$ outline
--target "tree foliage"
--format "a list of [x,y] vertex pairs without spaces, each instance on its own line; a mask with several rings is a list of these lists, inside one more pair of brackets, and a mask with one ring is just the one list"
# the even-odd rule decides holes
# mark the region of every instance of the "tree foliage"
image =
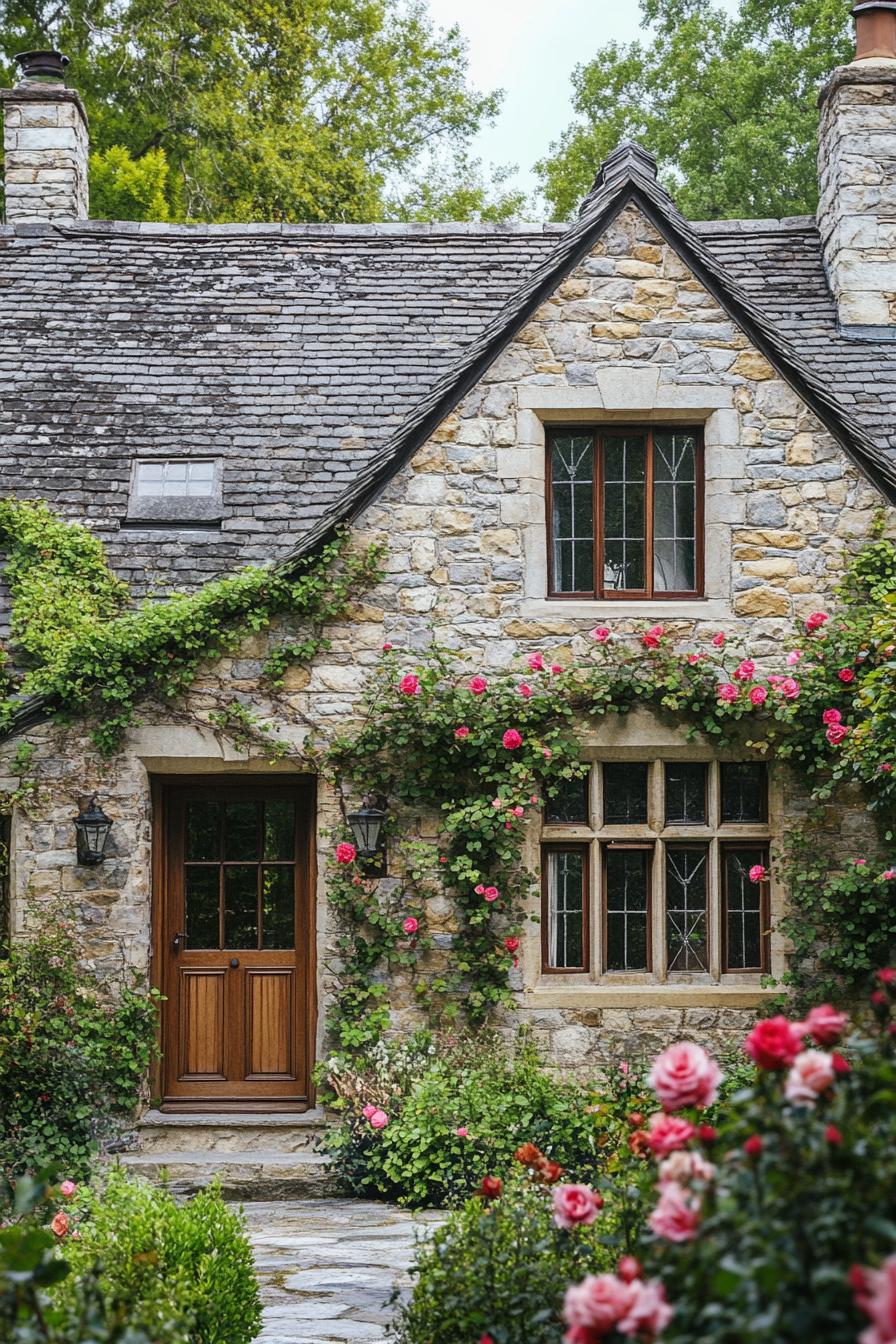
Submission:
[[817,197],[816,147],[818,87],[836,66],[852,59],[851,0],[740,0],[739,13],[730,17],[712,0],[639,0],[646,38],[629,44],[609,43],[575,70],[573,101],[576,118],[538,167],[546,196],[556,218],[568,217],[590,188],[597,166],[624,136],[636,139],[657,156],[664,179],[684,214],[692,218],[777,217],[813,212]]
[[[71,81],[84,98],[91,124],[94,216],[121,211],[126,217],[223,221],[369,221],[400,212],[405,183],[427,173],[433,149],[462,157],[477,128],[496,114],[501,95],[476,91],[468,82],[466,46],[458,28],[435,30],[421,0],[176,0],[0,0],[0,70],[8,83],[13,76],[12,59],[17,50],[53,45],[71,56]],[[496,194],[472,172],[473,204],[455,195],[454,208],[511,210],[517,198]],[[411,187],[411,211],[420,188]]]

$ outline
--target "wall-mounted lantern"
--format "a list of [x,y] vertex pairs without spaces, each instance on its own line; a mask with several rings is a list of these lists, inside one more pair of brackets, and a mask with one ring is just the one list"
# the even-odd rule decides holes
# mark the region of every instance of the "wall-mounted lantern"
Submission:
[[348,813],[347,820],[352,830],[359,856],[366,864],[379,866],[385,874],[385,837],[383,833],[383,826],[387,813],[384,805],[385,799],[369,795],[362,800],[361,806],[357,811]]
[[98,804],[94,794],[86,803],[82,803],[79,814],[74,818],[78,864],[92,866],[102,863],[112,822]]

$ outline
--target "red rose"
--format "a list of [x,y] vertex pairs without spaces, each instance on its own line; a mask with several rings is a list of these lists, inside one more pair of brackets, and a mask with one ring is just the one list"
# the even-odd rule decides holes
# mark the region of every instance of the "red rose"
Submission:
[[705,1143],[712,1144],[718,1140],[718,1131],[714,1126],[707,1124],[701,1124],[698,1128],[698,1137]]
[[743,1150],[749,1157],[757,1157],[761,1154],[764,1145],[761,1136],[753,1134],[743,1143]]
[[515,729],[508,729],[503,735],[502,741],[505,748],[509,750],[514,750],[522,746],[523,739],[519,732]]
[[478,1193],[483,1198],[487,1200],[493,1199],[500,1196],[503,1188],[503,1183],[501,1179],[495,1176],[487,1175],[483,1179]]
[[511,953],[518,951],[520,944],[519,937],[506,937],[504,941],[504,946],[507,951]]
[[357,851],[354,845],[348,842],[342,842],[336,846],[335,855],[337,863],[344,865],[354,862],[357,856]]
[[771,1070],[782,1070],[790,1067],[802,1048],[803,1029],[801,1024],[792,1023],[782,1016],[776,1016],[758,1022],[743,1043],[744,1050],[760,1068]]
[[836,1146],[843,1143],[843,1135],[835,1125],[831,1124],[824,1129],[824,1138],[827,1143]]
[[855,678],[855,674],[853,670],[848,668],[845,668],[838,671],[838,677],[841,682],[848,685],[853,682]]

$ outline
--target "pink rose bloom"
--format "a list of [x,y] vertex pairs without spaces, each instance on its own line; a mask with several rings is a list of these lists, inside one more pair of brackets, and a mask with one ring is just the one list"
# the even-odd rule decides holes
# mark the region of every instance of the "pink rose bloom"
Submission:
[[66,1198],[71,1198],[77,1192],[77,1184],[69,1179],[66,1179],[61,1183],[60,1188],[61,1195]]
[[540,671],[544,669],[544,660],[543,655],[539,652],[528,655],[527,664],[530,670],[535,671]]
[[724,683],[718,686],[717,697],[719,701],[730,703],[736,701],[739,695],[738,688],[734,685],[730,683]]
[[54,1234],[59,1237],[65,1236],[69,1229],[69,1219],[67,1214],[62,1211],[58,1211],[51,1221],[50,1226]]
[[882,874],[882,878],[886,880],[890,880],[896,877],[896,870],[891,869],[885,870]]
[[802,651],[798,650],[793,650],[787,654],[786,663],[789,666],[796,666],[799,662],[802,656]]
[[814,1106],[817,1098],[833,1084],[836,1077],[832,1054],[817,1050],[806,1050],[797,1055],[785,1082],[784,1090],[786,1098],[795,1105]]
[[778,686],[778,690],[784,698],[793,700],[799,696],[801,687],[799,682],[791,677],[782,679]]
[[601,626],[597,626],[590,632],[593,639],[599,643],[606,643],[610,637],[611,633],[609,628]]
[[676,1243],[685,1243],[695,1239],[700,1225],[701,1207],[699,1198],[675,1182],[664,1182],[660,1188],[660,1198],[649,1219],[649,1225],[657,1236]]
[[509,729],[504,732],[502,739],[503,745],[507,750],[515,750],[522,746],[523,740],[517,729]]
[[658,1157],[664,1157],[677,1150],[684,1148],[696,1133],[695,1127],[688,1121],[680,1117],[664,1112],[660,1112],[651,1116],[648,1123],[647,1140],[653,1154]]
[[758,864],[750,867],[748,875],[751,882],[757,884],[765,880],[768,876],[766,868],[762,865]]
[[827,1047],[836,1044],[842,1039],[848,1024],[847,1014],[839,1011],[829,1004],[814,1006],[808,1013],[805,1025],[807,1032],[818,1046]]
[[503,805],[503,801],[499,798],[494,798],[491,805],[495,809],[500,809]]
[[369,1118],[369,1123],[373,1129],[380,1130],[385,1128],[388,1123],[388,1117],[386,1113],[381,1110],[377,1109],[373,1113]]
[[687,660],[688,664],[692,666],[697,665],[700,661],[700,655],[696,653],[692,653],[688,655]]
[[716,1174],[716,1167],[696,1152],[678,1151],[673,1153],[660,1163],[659,1170],[661,1184],[671,1182],[686,1186],[694,1180],[706,1182],[713,1180]]
[[715,647],[721,649],[724,645],[726,640],[726,636],[724,632],[718,632],[712,639],[711,643]]
[[357,851],[355,846],[349,842],[342,842],[337,845],[335,855],[337,863],[344,865],[354,862],[357,856]]
[[421,692],[419,681],[419,677],[413,674],[407,674],[401,678],[399,685],[399,689],[401,693],[408,695],[419,695]]
[[374,1104],[366,1104],[361,1113],[364,1118],[369,1120],[377,1111],[378,1109]]
[[840,724],[842,720],[842,712],[835,708],[827,708],[822,715],[822,723],[827,726]]
[[532,688],[526,683],[521,683],[517,689],[519,694],[524,698],[530,698],[533,693]]
[[810,633],[821,627],[827,622],[828,618],[827,614],[820,612],[815,612],[810,615],[805,622],[805,628]]
[[829,744],[833,746],[839,745],[850,733],[850,729],[846,726],[842,724],[832,724],[826,729],[825,736]]
[[478,884],[474,889],[475,893],[479,895],[483,895],[486,889],[484,884]]
[[758,1022],[745,1039],[743,1045],[744,1050],[760,1069],[778,1070],[790,1067],[802,1049],[802,1041],[805,1033],[804,1024],[791,1022],[783,1016],[779,1015]]
[[589,1275],[579,1284],[570,1286],[566,1292],[563,1314],[565,1323],[570,1327],[594,1331],[599,1335],[605,1335],[627,1313],[635,1300],[636,1292],[633,1284],[624,1283],[613,1274],[604,1273],[599,1275]]
[[499,895],[499,890],[494,886],[487,886],[482,893],[486,902],[492,903],[498,899]]
[[673,1309],[667,1301],[663,1284],[655,1279],[644,1282],[636,1282],[631,1285],[636,1289],[635,1299],[625,1316],[618,1321],[616,1328],[622,1335],[642,1339],[657,1339],[669,1324],[674,1314]]
[[862,1268],[860,1272],[860,1285],[855,1285],[852,1270],[849,1277],[857,1289],[855,1296],[856,1304],[872,1322],[872,1327],[862,1333],[858,1344],[892,1344],[896,1339],[896,1254],[888,1258],[878,1270]]
[[738,681],[747,681],[752,680],[755,670],[755,664],[752,660],[744,659],[735,670],[733,674],[734,679]]
[[551,674],[556,676],[562,673],[563,669],[561,665],[557,664],[552,664],[550,668]]
[[460,1138],[467,1138],[469,1134],[468,1128],[464,1127],[458,1127],[455,1131],[456,1136]]
[[454,735],[456,739],[464,739],[470,735],[470,729],[466,726],[460,726],[454,730]]
[[543,757],[547,760],[551,759],[553,754],[550,748],[546,747],[542,749],[542,753]]
[[409,916],[404,921],[402,926],[403,930],[406,934],[413,934],[417,932],[419,926],[416,918]]
[[680,1042],[668,1048],[655,1059],[648,1078],[649,1085],[653,1088],[664,1108],[669,1111],[675,1111],[689,1106],[708,1107],[716,1100],[718,1087],[723,1075],[718,1065],[699,1044],[691,1042]]
[[664,633],[664,627],[660,625],[656,625],[648,630],[642,637],[641,641],[644,647],[650,650],[658,648]]
[[522,818],[524,815],[524,807],[517,805],[511,809],[513,816],[517,818]]
[[848,668],[845,668],[838,671],[838,679],[845,684],[851,684],[855,678],[855,674],[853,670]]
[[587,1186],[582,1184],[556,1185],[552,1195],[554,1220],[557,1226],[568,1230],[578,1225],[589,1225],[594,1222],[604,1201]]
[[485,678],[477,675],[472,678],[468,684],[469,690],[475,695],[482,695],[487,689],[488,684]]
[[764,687],[756,686],[750,690],[748,698],[753,705],[758,707],[765,703],[767,699],[768,693]]
[[392,650],[393,646],[391,643],[387,642],[382,645],[382,652],[388,652]]

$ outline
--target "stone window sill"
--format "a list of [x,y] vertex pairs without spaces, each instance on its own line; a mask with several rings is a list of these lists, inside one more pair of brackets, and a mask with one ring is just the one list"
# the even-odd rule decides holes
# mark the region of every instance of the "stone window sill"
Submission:
[[522,618],[543,621],[584,618],[589,619],[639,619],[650,620],[657,616],[667,619],[715,620],[732,619],[731,605],[722,599],[668,600],[657,599],[622,602],[602,600],[586,601],[555,599],[537,599],[529,598],[522,603],[520,614]]
[[626,1009],[662,1007],[705,1007],[758,1008],[781,993],[780,989],[740,984],[694,985],[671,986],[646,983],[642,985],[608,986],[584,986],[576,988],[526,990],[521,995],[519,1006],[526,1009],[561,1009],[578,1010],[591,1008]]

